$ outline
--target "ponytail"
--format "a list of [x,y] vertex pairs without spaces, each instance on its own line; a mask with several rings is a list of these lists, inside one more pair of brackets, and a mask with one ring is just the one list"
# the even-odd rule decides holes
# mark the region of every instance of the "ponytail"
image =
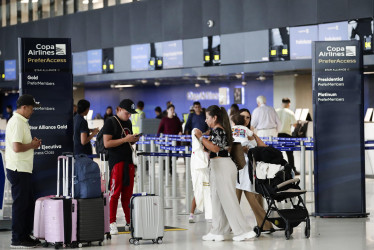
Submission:
[[229,148],[232,144],[234,140],[233,141],[232,131],[229,118],[225,108],[223,107],[220,108],[222,120],[222,125],[225,131],[227,137],[228,143]]

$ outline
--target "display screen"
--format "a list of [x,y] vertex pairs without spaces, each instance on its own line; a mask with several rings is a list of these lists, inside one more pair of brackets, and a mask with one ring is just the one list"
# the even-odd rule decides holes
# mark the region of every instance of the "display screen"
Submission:
[[315,25],[311,26],[291,27],[290,30],[290,58],[293,59],[311,59],[312,57],[312,42],[318,40],[318,27]]
[[83,52],[81,52],[73,53],[73,75],[87,75],[87,51]]
[[318,29],[319,33],[318,38],[319,41],[335,41],[348,40],[348,23],[349,22],[346,21],[342,22],[330,23],[324,24],[320,24],[318,25]]
[[182,40],[174,40],[176,41],[171,41],[163,42],[162,45],[163,56],[164,66],[162,66],[166,69],[171,68],[179,68],[183,67],[183,49]]
[[97,74],[102,73],[102,50],[100,49],[98,50],[91,50],[87,51],[87,68],[88,74]]
[[148,65],[150,57],[150,44],[140,44],[136,45],[131,45],[131,70],[134,71],[148,70]]
[[268,30],[260,30],[262,31],[258,31],[248,32],[244,33],[245,39],[244,51],[245,53],[245,62],[256,62],[267,61],[269,60],[268,47],[269,39]]
[[8,81],[16,80],[16,60],[5,60],[4,64],[4,68],[5,80]]

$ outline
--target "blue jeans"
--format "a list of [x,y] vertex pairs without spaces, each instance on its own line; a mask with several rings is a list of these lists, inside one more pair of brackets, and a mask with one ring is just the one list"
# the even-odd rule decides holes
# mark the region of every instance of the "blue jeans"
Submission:
[[7,177],[11,185],[11,191],[13,200],[12,211],[12,242],[17,243],[26,240],[31,233],[33,229],[34,209],[35,203],[33,195],[32,186],[32,174],[30,173],[14,171],[7,169]]

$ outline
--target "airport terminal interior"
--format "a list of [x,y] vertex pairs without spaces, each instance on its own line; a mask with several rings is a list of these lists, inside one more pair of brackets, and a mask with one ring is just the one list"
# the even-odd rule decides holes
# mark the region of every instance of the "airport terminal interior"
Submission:
[[[34,175],[35,198],[56,194],[57,157],[64,152],[73,151],[73,105],[83,98],[91,103],[86,118],[89,129],[102,129],[107,108],[112,107],[114,115],[122,99],[130,99],[137,105],[139,101],[144,102],[144,118],[136,125],[137,133],[144,134],[137,147],[150,155],[140,157],[133,193],[154,193],[162,197],[165,229],[162,245],[148,240],[140,241],[138,245],[130,244],[130,234],[124,230],[126,223],[120,202],[118,206],[117,221],[120,233],[104,241],[100,247],[96,241],[89,247],[93,249],[297,249],[374,249],[374,26],[374,0],[88,0],[0,0],[0,154],[0,249],[9,249],[11,241],[11,207],[10,188],[6,181],[5,142],[5,131],[10,114],[16,110],[16,101],[21,94],[32,94],[41,107],[36,108],[30,122],[32,135],[42,138],[42,147],[35,150]],[[284,229],[240,242],[232,241],[233,233],[224,242],[203,241],[202,237],[209,232],[212,224],[210,219],[205,219],[204,211],[196,211],[194,221],[188,221],[193,195],[190,168],[190,137],[178,136],[178,144],[170,135],[163,146],[152,147],[161,119],[156,119],[155,107],[165,111],[170,101],[174,107],[183,129],[196,101],[205,109],[212,105],[223,106],[227,111],[234,104],[253,112],[258,105],[255,99],[259,96],[266,97],[266,105],[280,110],[283,99],[288,97],[300,131],[293,134],[291,139],[264,137],[265,143],[282,151],[283,159],[288,160],[287,151],[294,151],[296,177],[301,179],[300,188],[307,193],[302,196],[310,219],[310,231],[305,229],[308,223],[302,221],[288,236]],[[179,155],[172,175],[164,172],[158,156],[163,150],[176,151]],[[240,207],[246,222],[253,229],[256,225],[255,215],[244,195]],[[102,166],[92,138],[93,160]],[[290,209],[290,203],[278,202],[277,207]],[[264,198],[265,208],[269,207]]]

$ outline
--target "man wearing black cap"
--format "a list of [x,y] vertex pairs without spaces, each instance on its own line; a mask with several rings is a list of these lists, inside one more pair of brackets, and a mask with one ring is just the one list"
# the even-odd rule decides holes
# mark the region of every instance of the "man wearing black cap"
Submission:
[[118,204],[118,200],[121,196],[121,201],[127,224],[130,224],[130,210],[129,205],[132,194],[134,182],[135,168],[132,159],[132,152],[131,145],[139,140],[139,136],[133,135],[132,128],[132,124],[130,119],[131,115],[136,113],[134,103],[129,99],[123,99],[120,103],[117,109],[117,114],[106,121],[103,128],[103,140],[105,148],[107,148],[109,153],[109,166],[111,171],[110,186],[110,234],[118,234],[118,231],[116,223],[116,217]]
[[19,97],[17,101],[17,110],[9,121],[6,128],[6,148],[5,153],[7,173],[7,177],[11,185],[11,191],[13,200],[12,211],[12,237],[11,248],[31,248],[36,246],[39,242],[30,238],[33,227],[34,207],[35,204],[32,191],[32,177],[33,167],[34,149],[37,149],[41,144],[41,140],[36,137],[32,138],[28,120],[31,116],[33,112],[33,108],[39,106],[31,95],[26,94]]

